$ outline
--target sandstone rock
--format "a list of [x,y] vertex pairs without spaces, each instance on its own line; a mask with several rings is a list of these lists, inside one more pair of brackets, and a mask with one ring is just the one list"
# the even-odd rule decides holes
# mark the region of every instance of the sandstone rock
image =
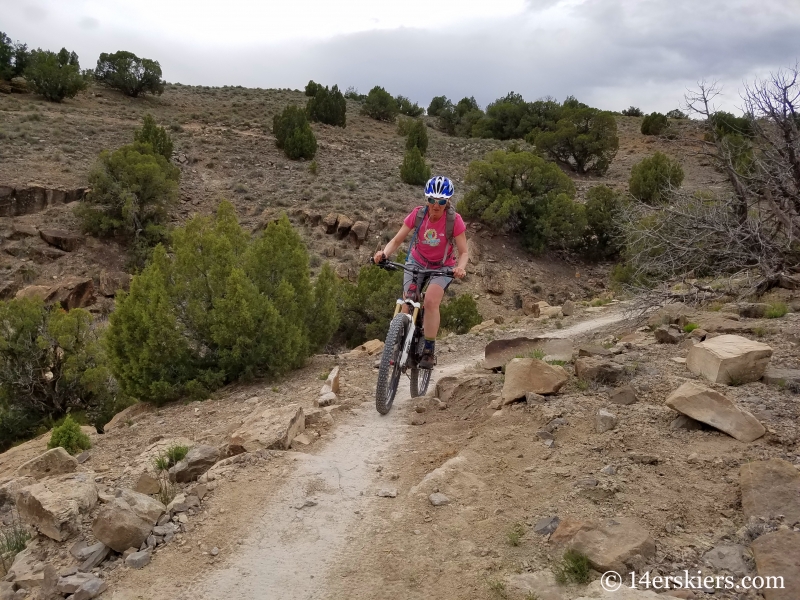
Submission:
[[783,387],[788,386],[796,386],[800,387],[800,369],[793,369],[770,366],[767,367],[762,379],[765,384]]
[[69,473],[73,472],[77,469],[78,463],[76,459],[70,455],[61,447],[56,447],[21,465],[17,470],[18,476],[29,476],[38,479],[45,477]]
[[800,532],[788,530],[778,530],[759,537],[751,544],[758,572],[761,577],[783,577],[783,589],[766,589],[760,590],[766,600],[797,600],[800,596],[800,541]]
[[597,414],[595,420],[595,429],[597,433],[603,433],[611,430],[615,428],[618,420],[614,414],[604,409],[600,409]]
[[570,300],[568,300],[562,304],[561,310],[564,316],[572,316],[575,311],[575,303]]
[[527,392],[532,392],[544,395],[557,393],[570,377],[562,367],[549,365],[542,361],[531,358],[514,358],[506,364],[505,380],[502,391],[502,398],[505,405],[517,399],[525,398]]
[[578,349],[578,357],[601,357],[612,356],[613,353],[608,349],[607,349],[602,346],[590,344],[581,345]]
[[335,366],[330,372],[327,377],[324,385],[323,385],[320,393],[323,394],[330,392],[337,394],[339,393],[339,367]]
[[43,240],[49,244],[67,252],[72,252],[76,250],[83,244],[84,238],[80,235],[57,229],[44,229],[39,231],[39,234]]
[[129,554],[125,559],[126,566],[137,569],[141,569],[151,562],[151,552],[147,550]]
[[436,507],[443,506],[449,504],[450,502],[449,498],[445,495],[441,493],[437,492],[438,493],[433,493],[429,496],[429,500],[432,505]]
[[692,418],[682,414],[679,414],[670,424],[670,430],[683,430],[690,431],[703,429],[704,424]]
[[655,556],[655,543],[647,530],[634,519],[627,517],[618,517],[599,522],[590,529],[578,531],[570,542],[570,547],[586,555],[592,567],[601,573],[612,570],[621,573],[625,572],[625,563],[638,553],[646,560]]
[[337,223],[336,234],[338,239],[342,239],[346,237],[350,231],[354,223],[352,219],[344,215],[340,214],[338,217]]
[[393,498],[397,497],[398,493],[396,489],[392,488],[387,488],[381,489],[376,493],[376,496],[380,497]]
[[694,374],[703,376],[711,382],[728,384],[732,382],[740,384],[758,380],[763,376],[773,352],[771,347],[765,344],[734,335],[721,335],[704,341],[690,349],[687,359],[687,367]]
[[114,415],[110,421],[102,427],[105,433],[109,432],[127,424],[129,421],[134,422],[143,416],[154,411],[154,406],[146,402],[137,402]]
[[525,399],[528,406],[541,405],[546,403],[546,397],[542,395],[532,392],[526,392]]
[[658,327],[662,325],[677,324],[681,326],[685,325],[688,321],[688,316],[690,313],[690,309],[682,303],[675,303],[662,307],[648,318],[648,326],[652,328]]
[[770,309],[770,305],[766,303],[744,303],[739,305],[738,309],[738,313],[740,317],[757,319],[764,318],[766,312]]
[[699,327],[711,334],[733,334],[752,333],[756,324],[742,323],[738,321],[738,315],[716,315],[699,318]]
[[704,341],[708,335],[708,333],[705,329],[698,328],[691,331],[689,335],[692,339],[699,341]]
[[101,542],[99,542],[85,548],[79,552],[75,553],[76,558],[81,562],[80,569],[85,572],[89,571],[100,565],[108,556],[112,552],[110,548]]
[[71,600],[90,600],[98,596],[107,589],[108,586],[106,582],[100,578],[94,577],[80,586],[76,592],[71,596]]
[[130,274],[120,271],[107,271],[103,270],[99,277],[99,290],[101,294],[107,297],[112,297],[116,295],[119,290],[128,291],[132,277]]
[[719,544],[703,555],[703,560],[710,565],[717,571],[728,571],[741,577],[747,574],[749,570],[746,559],[748,553],[746,547],[736,544]]
[[511,339],[495,340],[485,345],[483,367],[489,369],[496,369],[501,367],[514,357],[521,355],[528,355],[537,350],[544,353],[543,360],[571,361],[573,350],[572,342],[568,339],[554,338],[531,338],[521,337]]
[[540,317],[544,317],[556,319],[564,317],[561,307],[557,306],[540,307]]
[[30,548],[26,548],[17,554],[4,579],[11,582],[19,588],[25,590],[30,590],[41,587],[45,578],[45,563],[39,560]]
[[96,577],[94,574],[86,572],[79,572],[71,575],[60,577],[57,583],[57,591],[63,595],[73,594],[85,583]]
[[28,524],[36,526],[41,533],[57,541],[63,541],[78,531],[81,515],[86,513],[94,507],[98,498],[96,486],[91,473],[73,473],[50,478],[21,490],[17,497],[17,506],[21,519]]
[[770,460],[748,462],[740,466],[740,483],[742,499],[742,508],[746,518],[755,517],[769,518],[784,514],[786,524],[793,524],[800,521],[800,473],[790,462],[775,458]]
[[149,495],[158,493],[160,488],[158,479],[149,473],[144,472],[140,475],[134,488],[136,492]]
[[555,576],[551,570],[542,570],[532,573],[510,574],[506,579],[509,587],[520,592],[528,597],[536,598],[538,600],[566,600],[567,596],[565,592],[556,582]]
[[130,547],[141,547],[153,528],[153,522],[144,519],[138,514],[123,500],[115,497],[111,502],[103,505],[97,515],[92,525],[92,531],[96,539],[118,552],[123,552]]
[[32,225],[16,222],[12,224],[12,231],[8,238],[10,240],[19,240],[30,237],[39,237],[38,229]]
[[554,532],[551,534],[550,541],[556,544],[564,544],[571,541],[579,531],[592,529],[595,525],[589,522],[576,520],[571,518],[565,518],[559,522]]
[[578,378],[589,381],[597,381],[601,383],[614,383],[620,380],[624,373],[624,368],[620,365],[602,358],[588,357],[579,357],[576,361],[575,366],[576,374]]
[[722,431],[742,442],[750,442],[764,435],[766,429],[748,412],[740,409],[722,394],[702,385],[690,381],[685,383],[668,397],[666,401],[667,406],[698,421],[705,423]]
[[523,298],[522,307],[523,313],[527,316],[532,316],[539,319],[541,311],[538,301],[529,297],[525,297],[527,298]]
[[664,344],[676,344],[682,340],[682,334],[680,330],[662,325],[654,331],[656,342]]
[[377,340],[371,340],[353,349],[349,354],[359,354],[357,353],[366,354],[372,356],[378,354],[382,352],[384,347],[384,342]]
[[26,487],[32,485],[37,482],[33,477],[25,476],[10,480],[0,485],[0,507],[9,504],[16,504],[19,492]]
[[185,458],[169,469],[169,476],[170,480],[180,483],[187,483],[196,479],[214,465],[219,459],[219,451],[215,447],[207,445],[199,445],[191,447]]
[[44,301],[47,297],[51,290],[51,286],[34,285],[30,286],[27,286],[21,289],[14,295],[15,299],[35,299]]
[[55,286],[51,288],[44,302],[50,304],[58,304],[66,310],[70,310],[74,308],[83,308],[94,303],[94,286],[92,278],[72,277],[68,277]]
[[615,389],[609,394],[609,401],[615,404],[624,405],[629,405],[637,402],[637,398],[636,393],[633,387],[629,385],[625,385]]
[[297,404],[291,404],[283,407],[267,408],[259,407],[245,419],[240,428],[231,435],[230,442],[231,446],[240,446],[249,452],[261,449],[275,449],[288,450],[294,437],[305,429],[305,423],[303,409]]
[[503,273],[493,266],[487,264],[482,267],[483,285],[484,290],[489,293],[495,295],[502,295],[505,290]]
[[338,215],[335,213],[330,213],[324,217],[321,222],[322,226],[324,227],[327,234],[332,234],[336,231],[338,222]]
[[338,398],[336,394],[332,392],[324,393],[316,399],[314,401],[314,406],[319,408],[329,406],[337,402]]
[[349,233],[349,240],[355,247],[359,247],[366,239],[370,224],[365,221],[356,221],[352,226]]
[[125,502],[132,511],[138,516],[152,525],[155,525],[161,515],[165,513],[166,507],[159,501],[149,496],[127,489],[118,490],[115,497]]

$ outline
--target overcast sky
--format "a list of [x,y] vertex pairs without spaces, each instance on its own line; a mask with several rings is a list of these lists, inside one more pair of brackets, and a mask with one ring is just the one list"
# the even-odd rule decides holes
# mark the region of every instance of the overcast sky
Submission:
[[94,68],[99,53],[125,50],[160,61],[166,81],[188,84],[303,88],[309,79],[346,88],[353,85],[363,93],[380,84],[393,94],[402,94],[426,107],[432,96],[443,94],[456,101],[464,96],[475,96],[481,107],[512,90],[530,100],[549,95],[561,100],[571,94],[588,104],[615,111],[635,104],[646,111],[666,111],[681,105],[685,91],[700,79],[717,80],[725,86],[721,106],[730,110],[737,107],[741,83],[780,67],[793,66],[800,56],[800,0],[481,0],[79,0],[0,0],[0,30],[33,48],[76,50],[84,68]]

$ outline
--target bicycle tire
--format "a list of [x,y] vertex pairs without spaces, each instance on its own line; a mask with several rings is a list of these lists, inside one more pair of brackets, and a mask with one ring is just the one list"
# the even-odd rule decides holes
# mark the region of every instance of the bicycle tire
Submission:
[[397,391],[401,371],[400,358],[408,320],[404,315],[398,314],[392,320],[385,340],[385,344],[381,359],[376,388],[376,410],[383,415],[387,414],[390,410]]
[[410,371],[410,391],[412,397],[424,396],[427,391],[431,376],[431,369],[423,369],[412,367]]

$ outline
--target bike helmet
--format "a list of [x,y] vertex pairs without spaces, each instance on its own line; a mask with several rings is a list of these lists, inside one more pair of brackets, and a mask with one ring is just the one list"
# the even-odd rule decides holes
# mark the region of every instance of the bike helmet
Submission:
[[437,176],[429,179],[425,187],[425,194],[426,198],[443,199],[450,199],[454,193],[454,187],[449,178],[442,176]]

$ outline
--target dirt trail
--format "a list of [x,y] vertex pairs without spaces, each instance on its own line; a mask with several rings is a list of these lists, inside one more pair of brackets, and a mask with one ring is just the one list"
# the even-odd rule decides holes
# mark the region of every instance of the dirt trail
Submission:
[[[391,465],[394,450],[402,446],[410,426],[403,415],[410,412],[408,387],[403,379],[392,413],[385,417],[380,416],[368,402],[354,412],[356,416],[338,426],[330,441],[316,454],[298,454],[299,465],[255,522],[253,531],[223,567],[210,573],[205,580],[186,588],[186,597],[226,600],[263,598],[278,599],[317,599],[327,597],[324,586],[327,573],[349,541],[349,534],[357,523],[369,515],[371,504],[385,500],[375,495],[382,490],[391,491],[391,482],[384,477],[378,485],[376,474],[379,465]],[[623,320],[621,311],[582,322],[559,331],[544,333],[546,337],[573,337]],[[466,357],[436,370],[435,378],[454,374],[482,359],[482,353]]]

